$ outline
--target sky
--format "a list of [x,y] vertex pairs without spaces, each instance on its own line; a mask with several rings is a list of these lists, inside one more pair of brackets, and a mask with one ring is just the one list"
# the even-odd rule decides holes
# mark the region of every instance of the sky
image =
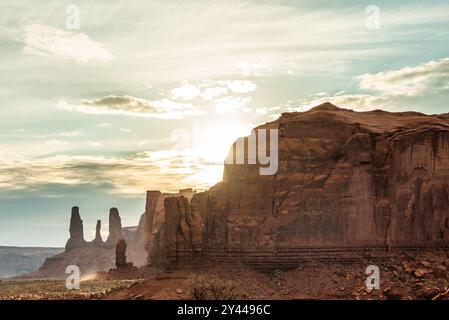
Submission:
[[390,111],[412,110],[428,114],[449,112],[449,3],[445,1],[298,1],[229,0],[98,1],[2,0],[0,6],[0,245],[35,246],[63,246],[68,237],[70,207],[78,205],[83,219],[86,239],[93,239],[96,219],[103,219],[103,236],[107,235],[109,207],[118,207],[124,226],[136,225],[144,210],[146,190],[174,191],[188,187],[204,190],[221,180],[223,159],[235,138],[248,134],[255,125],[276,119],[283,112],[304,111],[325,101],[359,111],[382,109]]

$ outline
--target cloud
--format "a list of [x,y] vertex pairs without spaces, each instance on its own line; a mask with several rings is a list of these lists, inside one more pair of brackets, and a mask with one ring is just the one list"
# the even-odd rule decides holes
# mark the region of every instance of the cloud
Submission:
[[186,82],[180,86],[170,90],[169,95],[171,98],[186,101],[198,98],[211,103],[216,113],[220,115],[230,115],[235,114],[241,111],[248,112],[252,97],[247,95],[257,89],[257,84],[249,80],[203,80],[197,85],[190,84]]
[[177,100],[189,101],[197,97],[199,97],[204,100],[209,101],[213,100],[218,97],[226,94],[230,91],[233,93],[247,93],[255,91],[257,89],[257,85],[253,82],[248,80],[203,80],[198,86],[185,82],[180,86],[170,90],[170,98]]
[[64,146],[68,144],[66,141],[55,139],[51,139],[53,140],[46,141],[45,144],[47,145],[60,146]]
[[221,96],[228,94],[229,92],[241,94],[242,93],[249,93],[255,91],[257,88],[257,84],[249,80],[206,80],[202,82],[201,86],[204,90],[200,94],[201,98],[208,101],[212,101]]
[[61,132],[60,135],[64,137],[77,137],[82,135],[82,133],[78,131],[64,131],[66,132]]
[[35,23],[33,24],[28,24],[23,27],[23,31],[22,40],[25,45],[23,51],[28,54],[32,54],[44,56],[51,56],[59,58],[66,61],[73,61],[80,64],[104,64],[113,61],[113,55],[100,44],[90,39],[88,35],[78,32],[67,31],[45,25]]
[[377,91],[383,94],[403,96],[416,96],[431,92],[435,92],[449,89],[449,58],[445,58],[437,61],[432,61],[416,66],[410,67],[406,67],[396,70],[381,72],[374,74],[365,74],[355,78],[359,81],[360,89],[372,90]]
[[203,90],[203,91],[201,94],[201,98],[208,101],[211,101],[220,96],[224,95],[228,93],[228,89],[226,87],[218,86],[216,87],[209,87]]
[[188,83],[185,83],[179,87],[175,88],[171,90],[171,94],[172,98],[177,99],[181,99],[185,101],[188,101],[200,95],[200,91],[197,87],[193,85]]
[[235,93],[245,93],[252,92],[256,90],[257,86],[256,84],[250,81],[246,80],[234,80],[230,81],[225,81],[225,83],[230,90]]
[[326,102],[329,102],[337,106],[344,108],[352,109],[356,111],[367,111],[379,109],[387,109],[391,104],[390,97],[386,96],[377,96],[366,94],[349,94],[345,95],[328,96],[322,97],[313,100],[309,103],[302,106],[302,112]]
[[[17,157],[13,159],[3,158],[0,162],[0,188],[9,191],[20,190],[49,192],[48,185],[73,186],[80,186],[84,185],[97,186],[110,193],[133,194],[140,194],[145,190],[156,188],[166,191],[175,191],[184,187],[191,187],[206,188],[211,186],[211,180],[201,180],[201,175],[214,168],[222,169],[221,165],[206,165],[201,159],[186,151],[174,150],[165,150],[161,151],[146,151],[122,157],[57,155],[38,158],[24,157]],[[200,178],[195,182],[195,177]],[[92,147],[98,146],[95,143]]]
[[[174,2],[153,2],[143,5],[150,7],[145,12],[145,19],[135,20],[132,31],[120,38],[124,48],[140,46],[132,55],[133,73],[134,80],[137,73],[143,77],[139,80],[153,83],[225,78],[230,78],[242,75],[250,77],[309,72],[318,73],[331,71],[335,73],[343,71],[354,59],[363,60],[398,57],[407,54],[408,49],[414,45],[417,35],[422,36],[423,24],[441,25],[435,29],[441,32],[433,34],[434,39],[447,39],[442,26],[449,20],[448,5],[423,6],[401,5],[392,5],[382,9],[381,15],[383,32],[374,32],[366,28],[365,21],[367,17],[364,6],[325,6],[312,8],[292,1],[222,1],[214,0],[201,2],[187,0]],[[171,12],[168,16],[159,12]],[[399,46],[399,40],[405,45]]]
[[449,89],[449,58],[444,58],[436,61],[432,61],[415,66],[409,66],[396,70],[385,71],[374,74],[363,74],[354,78],[358,81],[359,89],[371,91],[374,93],[345,93],[345,91],[341,91],[333,95],[323,96],[323,93],[316,94],[314,99],[306,103],[301,107],[306,110],[310,108],[326,102],[330,102],[338,106],[352,109],[358,111],[365,111],[381,109],[394,111],[408,106],[412,99],[420,96],[422,97],[433,96]]
[[103,123],[98,123],[97,126],[101,128],[109,127],[113,125],[107,122],[101,122]]
[[194,116],[203,114],[203,112],[190,104],[180,103],[166,99],[152,101],[127,95],[121,96],[110,95],[99,99],[89,100],[84,100],[78,104],[70,104],[63,100],[59,100],[57,104],[57,108],[91,114],[100,114],[121,115],[138,117],[164,119],[178,119],[187,116]]
[[251,102],[252,98],[250,97],[239,97],[225,96],[227,97],[222,97],[215,100],[214,101],[215,112],[220,115],[233,114],[237,113],[241,110],[245,111],[249,111],[249,106]]
[[[273,72],[272,68],[267,65],[266,65],[259,63],[251,63],[243,61],[237,61],[236,66],[240,71],[242,75],[247,76],[251,76],[255,77],[264,76],[269,74]],[[293,70],[284,67],[286,66],[281,67],[281,64],[279,64],[280,70],[282,70],[287,73],[289,73]]]
[[272,119],[275,119],[281,116],[281,112],[286,112],[297,111],[301,111],[299,110],[292,110],[288,108],[279,106],[275,106],[273,107],[260,107],[256,108],[255,112],[257,116],[268,116]]

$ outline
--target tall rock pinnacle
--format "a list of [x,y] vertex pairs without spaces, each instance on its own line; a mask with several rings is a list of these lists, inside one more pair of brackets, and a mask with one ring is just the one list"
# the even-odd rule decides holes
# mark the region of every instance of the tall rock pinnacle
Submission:
[[127,245],[124,239],[119,239],[117,243],[115,252],[116,256],[116,265],[117,269],[122,268],[127,266],[127,262],[126,253]]
[[119,239],[122,239],[122,229],[121,220],[118,209],[116,208],[112,208],[110,209],[109,220],[109,234],[108,238],[106,242],[107,245],[115,247]]
[[97,220],[96,228],[96,232],[95,239],[93,241],[94,244],[99,245],[103,244],[104,243],[101,235],[101,220]]
[[72,207],[71,213],[70,228],[69,226],[70,237],[67,242],[65,247],[67,251],[84,245],[86,244],[86,243],[84,239],[83,230],[83,222],[81,219],[79,212],[79,207],[75,206],[76,207]]

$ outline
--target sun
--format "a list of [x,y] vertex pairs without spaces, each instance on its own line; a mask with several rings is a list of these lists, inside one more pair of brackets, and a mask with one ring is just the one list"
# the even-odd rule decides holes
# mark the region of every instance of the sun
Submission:
[[201,134],[198,140],[194,141],[193,150],[194,154],[206,161],[222,165],[233,143],[240,137],[249,135],[251,131],[250,125],[242,122],[237,119],[229,119],[225,120],[219,120],[206,123],[201,129]]
[[210,121],[201,126],[193,142],[192,154],[201,161],[200,170],[189,179],[194,181],[200,185],[205,186],[210,186],[222,180],[224,160],[228,154],[230,148],[235,141],[240,137],[249,135],[251,131],[251,125],[243,122],[237,119],[221,119]]

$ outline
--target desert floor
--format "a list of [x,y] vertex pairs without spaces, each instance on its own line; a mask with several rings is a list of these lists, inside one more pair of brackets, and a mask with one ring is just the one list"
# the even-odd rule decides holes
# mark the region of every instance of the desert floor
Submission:
[[[173,299],[346,299],[355,300],[378,299],[448,299],[448,282],[449,256],[448,251],[440,250],[436,251],[391,253],[386,259],[372,262],[368,259],[348,264],[330,263],[304,263],[301,267],[288,271],[275,270],[261,272],[242,265],[226,266],[216,266],[212,268],[198,268],[194,270],[174,270],[162,273],[147,270],[143,279],[141,271],[138,278],[130,274],[115,271],[101,274],[95,279],[82,281],[79,290],[70,290],[66,289],[64,280],[4,280],[0,282],[0,299]],[[366,289],[365,282],[368,276],[365,272],[368,265],[375,265],[379,267],[380,289]]]

